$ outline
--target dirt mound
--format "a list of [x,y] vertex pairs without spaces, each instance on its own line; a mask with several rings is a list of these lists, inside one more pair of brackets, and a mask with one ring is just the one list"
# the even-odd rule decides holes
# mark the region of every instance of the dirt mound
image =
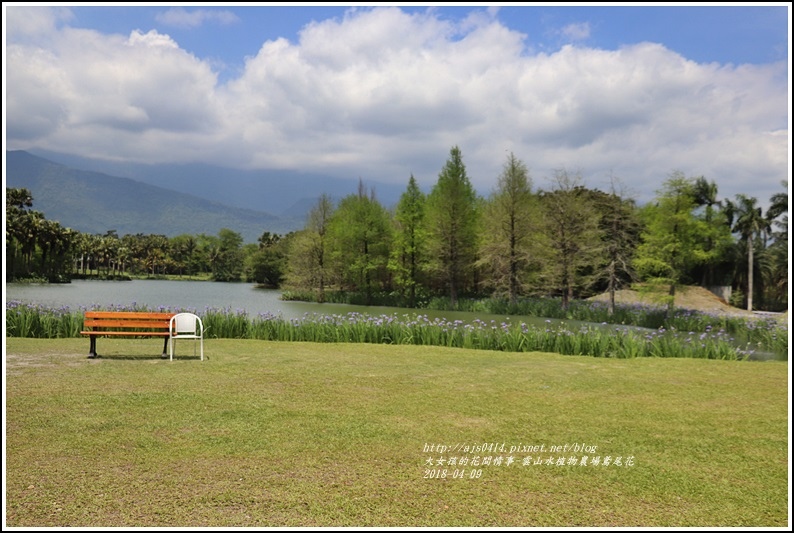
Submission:
[[[676,288],[676,294],[674,303],[675,307],[714,314],[727,314],[739,316],[753,316],[753,313],[732,306],[705,288],[694,286],[681,286]],[[667,295],[667,290],[655,291],[626,290],[615,291],[615,301],[619,304],[639,304],[655,306],[664,306],[664,299]],[[609,301],[609,296],[608,292],[591,298],[596,301]]]

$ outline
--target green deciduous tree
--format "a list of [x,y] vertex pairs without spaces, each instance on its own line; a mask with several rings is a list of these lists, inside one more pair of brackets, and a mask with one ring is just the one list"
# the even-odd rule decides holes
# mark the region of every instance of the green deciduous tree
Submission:
[[506,295],[511,303],[515,303],[519,295],[526,292],[532,267],[538,263],[537,253],[542,235],[539,231],[540,223],[539,203],[531,190],[531,181],[526,165],[511,152],[497,180],[497,186],[484,205],[482,217],[483,229],[478,264],[486,269],[486,285],[491,286],[497,295]]
[[246,255],[246,263],[245,274],[246,280],[270,288],[278,288],[284,280],[287,266],[289,243],[294,236],[293,232],[284,237],[265,231],[258,240],[258,245],[251,245],[252,249],[251,253]]
[[329,224],[329,229],[332,257],[340,275],[340,281],[346,289],[365,294],[366,304],[371,304],[373,293],[383,288],[386,281],[387,265],[391,241],[391,225],[388,213],[377,200],[373,192],[368,192],[363,183],[359,182],[358,192],[344,197],[339,203]]
[[426,197],[419,188],[415,178],[411,174],[406,191],[402,194],[395,211],[394,220],[395,229],[389,263],[389,268],[394,276],[394,283],[406,300],[409,307],[415,307],[417,296],[417,290],[421,282],[421,275],[426,267],[427,232],[425,226],[425,211]]
[[590,191],[595,207],[599,214],[600,218],[599,226],[601,230],[602,245],[604,260],[602,268],[596,272],[596,279],[605,281],[608,295],[608,314],[613,314],[615,310],[615,292],[624,285],[628,285],[637,278],[632,265],[634,253],[639,240],[641,226],[634,201],[624,197],[622,192],[618,190],[618,183],[613,179],[611,183],[611,189],[609,194],[598,191]]
[[646,205],[641,212],[645,225],[634,263],[635,267],[642,278],[647,281],[669,285],[668,310],[673,310],[676,287],[682,282],[687,271],[694,265],[703,263],[707,256],[704,242],[701,237],[706,231],[704,222],[696,216],[694,212],[697,206],[693,179],[687,178],[680,172],[676,171],[663,183],[662,189],[658,190],[655,202]]
[[560,293],[562,308],[567,309],[576,289],[592,284],[597,270],[594,266],[600,265],[603,261],[603,249],[602,234],[599,227],[600,218],[587,189],[582,184],[582,177],[578,174],[572,175],[563,169],[555,173],[552,190],[540,194],[544,220],[543,230],[547,240],[547,251],[545,255],[544,278],[548,288]]
[[426,214],[428,237],[429,266],[436,276],[440,284],[447,287],[451,305],[456,306],[459,292],[473,286],[473,270],[476,257],[478,221],[478,198],[467,175],[460,149],[456,146],[451,149],[449,157],[439,175],[437,182],[428,196]]
[[243,253],[242,249],[243,239],[239,233],[227,228],[222,228],[218,233],[217,237],[205,236],[205,242],[204,249],[207,256],[214,281],[240,281],[243,270]]
[[325,292],[328,278],[327,239],[329,224],[335,208],[328,194],[322,194],[309,214],[304,229],[296,233],[288,253],[287,270],[285,281],[290,288],[302,290],[317,290],[316,298],[318,302],[325,302]]

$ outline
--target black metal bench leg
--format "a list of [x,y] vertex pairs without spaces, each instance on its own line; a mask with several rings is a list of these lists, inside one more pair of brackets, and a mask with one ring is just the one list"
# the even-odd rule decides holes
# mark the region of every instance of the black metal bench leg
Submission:
[[90,349],[88,357],[92,359],[98,357],[97,353],[96,352],[96,337],[92,335],[91,337],[90,335]]
[[169,338],[165,336],[164,343],[163,352],[161,356],[162,359],[165,359],[169,358],[168,351],[168,346]]

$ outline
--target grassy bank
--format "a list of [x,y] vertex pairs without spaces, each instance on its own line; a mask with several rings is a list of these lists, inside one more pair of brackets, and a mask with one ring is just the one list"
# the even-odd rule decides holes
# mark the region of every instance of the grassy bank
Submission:
[[[340,344],[213,339],[205,343],[206,362],[184,356],[175,362],[160,361],[158,340],[101,339],[103,359],[86,360],[88,340],[7,338],[7,504],[7,526],[785,526],[787,522],[787,364],[774,362],[752,364],[698,359],[613,359],[416,346]],[[490,451],[464,448],[494,443]]]
[[[432,319],[422,314],[384,315],[377,316],[352,312],[344,315],[307,314],[300,319],[285,319],[267,312],[251,318],[244,310],[208,309],[202,311],[187,310],[201,314],[208,337],[221,338],[331,343],[348,342],[452,347],[500,351],[539,351],[572,355],[619,358],[648,357],[686,357],[711,359],[788,358],[787,325],[774,319],[751,319],[722,317],[719,321],[703,321],[704,315],[692,314],[680,315],[688,320],[655,330],[642,330],[621,325],[561,323],[553,325],[549,319],[544,326],[528,325],[516,317],[498,321]],[[83,311],[75,311],[67,307],[57,309],[11,301],[6,303],[6,336],[44,338],[62,338],[79,337],[83,326]],[[140,311],[145,309],[134,307],[110,309]],[[176,312],[180,309],[157,308],[153,310]]]

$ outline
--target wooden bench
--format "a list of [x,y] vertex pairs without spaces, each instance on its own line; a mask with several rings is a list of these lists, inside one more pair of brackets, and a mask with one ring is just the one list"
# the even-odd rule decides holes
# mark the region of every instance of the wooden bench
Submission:
[[164,337],[164,344],[162,358],[168,358],[169,326],[169,321],[176,313],[132,312],[86,311],[84,318],[84,331],[80,331],[82,335],[90,337],[90,352],[87,358],[94,358],[98,357],[96,350],[96,340],[98,336],[149,337]]

